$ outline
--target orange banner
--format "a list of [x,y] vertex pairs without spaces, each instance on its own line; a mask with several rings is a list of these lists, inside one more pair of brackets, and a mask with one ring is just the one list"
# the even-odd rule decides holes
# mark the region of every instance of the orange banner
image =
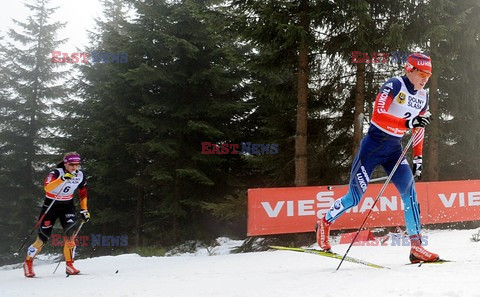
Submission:
[[[313,187],[300,187],[278,188],[248,189],[248,236],[290,233],[313,232],[315,223],[327,210],[336,199],[344,195],[349,187],[334,187],[329,191],[327,186],[315,186]],[[417,195],[421,211],[421,224],[428,224],[480,220],[480,180],[471,180],[469,181],[459,181],[416,183]],[[404,226],[403,204],[401,197],[394,185],[390,184],[377,202],[364,227]],[[360,203],[346,212],[332,225],[332,229],[357,229],[365,218],[366,212],[371,208],[383,184],[371,184]]]

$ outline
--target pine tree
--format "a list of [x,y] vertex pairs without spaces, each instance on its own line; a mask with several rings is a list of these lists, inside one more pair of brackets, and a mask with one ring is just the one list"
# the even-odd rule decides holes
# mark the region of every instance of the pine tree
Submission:
[[316,183],[332,183],[341,180],[347,183],[351,161],[356,152],[365,131],[365,127],[369,122],[378,88],[383,83],[395,73],[400,74],[398,64],[383,63],[384,56],[376,58],[374,54],[383,53],[388,53],[408,46],[404,30],[407,25],[404,16],[411,5],[404,1],[390,1],[382,2],[366,1],[337,1],[328,8],[323,25],[327,28],[318,41],[320,52],[317,56],[319,68],[316,76],[318,80],[317,94],[314,106],[320,110],[315,124],[321,127],[332,125],[333,129],[319,131],[326,131],[315,138],[319,144],[315,149],[313,167],[317,173]]
[[92,215],[91,223],[84,227],[85,232],[100,232],[107,234],[127,235],[133,245],[138,246],[142,245],[142,212],[138,213],[138,208],[143,209],[141,203],[143,196],[142,187],[136,185],[136,180],[141,178],[143,165],[142,157],[131,144],[143,140],[142,131],[129,120],[142,106],[142,89],[128,83],[124,76],[129,70],[138,64],[128,49],[131,39],[128,29],[130,25],[127,15],[128,8],[122,1],[116,0],[102,1],[103,13],[96,21],[96,26],[90,35],[90,45],[82,51],[89,54],[88,63],[78,64],[80,74],[75,83],[79,100],[73,100],[63,105],[65,117],[64,126],[65,137],[62,145],[65,151],[78,151],[84,160],[82,165],[88,176],[89,198],[89,209]]
[[15,20],[16,30],[10,29],[7,36],[2,45],[0,50],[3,57],[1,73],[2,79],[0,100],[2,129],[0,131],[0,169],[1,183],[0,188],[2,192],[0,205],[2,214],[1,220],[5,230],[0,237],[0,242],[10,242],[13,249],[28,232],[38,214],[38,207],[42,201],[43,192],[40,187],[47,169],[57,145],[55,141],[56,133],[56,119],[55,112],[61,99],[66,95],[66,90],[59,79],[66,73],[54,70],[59,66],[51,62],[51,51],[62,43],[55,38],[56,31],[65,25],[61,22],[50,22],[51,15],[55,12],[55,8],[50,8],[48,0],[34,0],[25,5],[30,9],[30,17],[24,22]]
[[142,87],[143,108],[132,119],[133,123],[142,129],[146,139],[136,144],[137,149],[142,152],[147,165],[144,171],[145,190],[149,198],[146,229],[154,239],[164,243],[172,242],[213,231],[210,226],[202,227],[201,221],[208,217],[200,209],[203,202],[220,200],[240,182],[235,177],[235,164],[241,162],[238,155],[217,155],[201,154],[201,142],[222,143],[238,143],[240,122],[248,109],[244,101],[245,91],[242,85],[242,69],[237,66],[239,51],[234,41],[221,29],[224,24],[220,16],[212,11],[214,2],[206,1],[147,1],[135,4],[139,16],[134,29],[136,39],[132,42],[131,51],[143,57],[141,66],[125,74],[132,84]]
[[433,73],[429,81],[430,109],[434,120],[426,129],[426,148],[424,149],[425,169],[424,179],[428,181],[466,179],[478,178],[480,172],[477,166],[471,166],[479,161],[474,150],[479,145],[476,126],[478,105],[476,101],[476,94],[480,91],[472,78],[478,75],[480,68],[476,58],[478,54],[478,2],[469,0],[455,2],[440,0],[420,2],[417,10],[412,14],[409,31],[411,39],[424,48],[428,48],[432,58],[433,68]]
[[437,110],[434,125],[435,130],[429,132],[436,141],[432,144],[428,138],[427,149],[430,154],[427,160],[427,171],[429,180],[445,180],[478,179],[480,175],[480,170],[477,165],[480,159],[476,149],[480,144],[479,121],[478,95],[480,88],[476,82],[476,78],[480,73],[480,65],[477,58],[480,52],[478,37],[480,33],[478,29],[480,20],[478,16],[480,11],[477,1],[465,0],[452,3],[445,1],[432,1],[428,7],[430,11],[429,15],[436,15],[432,19],[432,24],[429,31],[425,32],[426,37],[431,37],[429,41],[435,68],[430,83],[432,89],[437,89],[436,104]]
[[251,186],[280,185],[295,185],[300,186],[308,184],[308,156],[309,146],[307,140],[309,134],[308,127],[309,110],[308,106],[313,97],[309,85],[312,76],[310,74],[314,65],[311,61],[311,53],[314,49],[314,37],[313,20],[316,10],[320,10],[319,5],[310,1],[232,1],[231,10],[232,19],[243,41],[251,46],[252,50],[248,57],[248,64],[253,88],[252,99],[257,106],[249,120],[257,123],[258,128],[252,136],[261,142],[274,143],[278,144],[279,149],[277,155],[267,155],[248,158],[251,166],[262,179]]
[[[245,91],[242,85],[242,70],[237,65],[239,51],[233,40],[221,30],[225,24],[208,1],[181,1],[173,3],[166,1],[131,1],[137,17],[130,22],[120,21],[126,17],[107,11],[107,21],[100,24],[91,49],[128,53],[128,64],[95,64],[82,67],[82,88],[81,97],[85,99],[72,113],[77,125],[70,125],[71,144],[81,142],[80,150],[86,157],[85,166],[91,176],[92,197],[92,211],[105,230],[124,230],[135,237],[136,245],[169,245],[188,238],[200,237],[204,234],[218,232],[218,226],[212,225],[203,226],[202,221],[212,219],[202,208],[203,203],[222,200],[225,195],[241,183],[234,176],[241,161],[238,155],[214,155],[202,154],[201,142],[224,143],[238,143],[242,129],[241,120],[248,109],[244,103]],[[108,7],[118,7],[120,1],[112,1]]]

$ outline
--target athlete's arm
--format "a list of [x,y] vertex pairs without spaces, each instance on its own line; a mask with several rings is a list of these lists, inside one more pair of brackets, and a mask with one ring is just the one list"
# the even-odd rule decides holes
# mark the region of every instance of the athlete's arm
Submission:
[[397,117],[387,112],[391,104],[400,91],[401,87],[401,83],[397,78],[393,78],[389,80],[381,87],[379,92],[376,97],[374,108],[372,116],[372,121],[379,125],[383,127],[406,127],[406,119]]
[[44,181],[44,189],[46,192],[50,192],[59,186],[63,181],[60,177],[60,174],[58,170],[52,170],[47,176]]
[[[415,135],[414,133],[415,137],[413,143],[413,156],[416,157],[422,157],[424,139],[424,135],[425,129],[420,127],[417,127],[412,130],[413,133],[417,132]],[[423,115],[427,113],[428,112],[429,104],[429,98],[427,93],[427,98],[425,106],[420,112],[419,115]]]
[[86,210],[88,209],[87,205],[88,195],[86,177],[85,172],[83,175],[83,178],[78,188],[79,189],[80,205],[81,210]]

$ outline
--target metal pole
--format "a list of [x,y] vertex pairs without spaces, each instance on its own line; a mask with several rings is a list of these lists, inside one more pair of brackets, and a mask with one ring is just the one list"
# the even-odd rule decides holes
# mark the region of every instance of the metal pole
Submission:
[[336,269],[338,271],[340,267],[352,246],[364,225],[378,200],[381,195],[382,195],[390,181],[404,157],[409,148],[413,142],[414,138],[416,135],[418,130],[416,130],[403,150],[401,156],[400,156],[391,172],[376,198],[372,206],[369,210],[364,220],[359,228],[356,233],[353,239],[338,266]]

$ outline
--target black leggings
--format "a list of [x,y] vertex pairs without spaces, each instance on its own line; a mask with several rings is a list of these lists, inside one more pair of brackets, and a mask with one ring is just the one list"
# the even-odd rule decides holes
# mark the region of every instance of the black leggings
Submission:
[[[73,235],[76,218],[75,206],[72,199],[67,201],[55,201],[53,205],[43,219],[40,225],[38,233],[40,239],[45,243],[47,242],[51,235],[53,227],[58,217],[63,229],[66,236],[70,237]],[[43,205],[39,218],[42,216],[45,211],[54,200],[46,198]]]

